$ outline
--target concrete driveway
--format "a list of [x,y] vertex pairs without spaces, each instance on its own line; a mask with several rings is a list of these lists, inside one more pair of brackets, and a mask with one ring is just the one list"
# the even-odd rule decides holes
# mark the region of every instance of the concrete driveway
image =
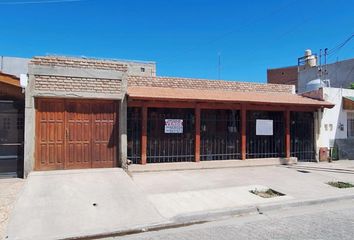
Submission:
[[53,239],[74,238],[78,236],[90,236],[123,231],[148,226],[158,225],[166,221],[157,211],[131,179],[122,169],[115,168],[110,169],[71,170],[65,171],[32,172],[29,176],[15,206],[8,226],[7,239]]

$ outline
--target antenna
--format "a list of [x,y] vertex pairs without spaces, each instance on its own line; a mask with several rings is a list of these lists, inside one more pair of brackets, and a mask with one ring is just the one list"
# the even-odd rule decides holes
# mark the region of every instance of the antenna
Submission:
[[321,79],[322,75],[322,49],[320,49],[319,59],[319,63],[318,72],[319,79]]

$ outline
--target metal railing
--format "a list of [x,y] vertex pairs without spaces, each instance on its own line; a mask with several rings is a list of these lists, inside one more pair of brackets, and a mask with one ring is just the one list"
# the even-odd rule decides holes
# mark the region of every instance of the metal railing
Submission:
[[241,155],[240,150],[240,112],[235,110],[201,110],[201,133],[200,156],[202,161],[219,160],[225,160],[240,159]]
[[[285,130],[284,117],[283,112],[257,111],[247,111],[247,126],[246,130],[247,134],[247,147],[246,158],[262,158],[285,157]],[[273,135],[257,135],[256,128],[256,119],[265,119],[273,121]]]

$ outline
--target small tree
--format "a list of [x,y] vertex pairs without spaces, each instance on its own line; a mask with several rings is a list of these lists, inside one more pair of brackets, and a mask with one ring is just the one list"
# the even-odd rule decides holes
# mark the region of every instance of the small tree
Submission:
[[350,88],[350,89],[354,89],[354,83],[351,83]]

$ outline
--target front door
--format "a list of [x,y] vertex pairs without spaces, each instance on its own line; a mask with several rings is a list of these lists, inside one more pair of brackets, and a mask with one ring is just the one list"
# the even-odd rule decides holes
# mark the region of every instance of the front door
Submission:
[[108,167],[112,167],[116,166],[117,154],[117,112],[117,104],[113,101],[75,100],[37,99],[36,136],[37,141],[36,156],[36,170],[74,169]]
[[24,105],[22,101],[16,101],[0,100],[0,176],[4,174],[7,175],[9,174],[12,175],[22,176],[23,168],[23,157],[24,115]]
[[78,168],[91,168],[91,155],[92,143],[91,139],[92,129],[92,119],[91,106],[89,102],[67,101],[66,104],[66,124],[65,129],[66,133],[66,155],[65,168],[69,169]]

